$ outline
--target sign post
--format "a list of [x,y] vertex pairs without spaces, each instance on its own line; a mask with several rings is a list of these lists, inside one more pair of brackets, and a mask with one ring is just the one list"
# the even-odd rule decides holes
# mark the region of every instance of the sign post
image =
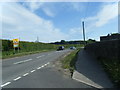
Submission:
[[18,48],[18,53],[19,51],[19,39],[13,39],[13,43],[14,51],[15,54],[15,48]]

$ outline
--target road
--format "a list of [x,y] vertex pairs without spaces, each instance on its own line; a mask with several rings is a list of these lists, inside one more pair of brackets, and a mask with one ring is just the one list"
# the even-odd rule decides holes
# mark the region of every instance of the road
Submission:
[[13,58],[4,60],[2,62],[2,83],[1,87],[4,88],[92,88],[89,86],[84,84],[71,79],[71,78],[65,76],[57,70],[51,62],[55,61],[56,60],[61,56],[66,54],[67,53],[71,51],[69,50],[64,50],[62,51],[55,51],[47,52],[36,54],[28,55],[20,57]]

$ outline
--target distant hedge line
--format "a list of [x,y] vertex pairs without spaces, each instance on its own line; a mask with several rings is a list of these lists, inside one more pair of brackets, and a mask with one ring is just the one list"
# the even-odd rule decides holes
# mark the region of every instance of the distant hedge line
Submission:
[[[61,45],[50,44],[46,43],[42,43],[38,42],[40,43],[32,42],[20,41],[20,45],[19,43],[20,46],[19,47],[21,51],[27,51],[25,52],[34,51],[46,50],[55,49],[55,50],[59,47],[57,46],[61,46]],[[2,41],[2,51],[9,51],[13,50],[13,42],[11,40],[0,40],[1,41]],[[63,47],[68,48],[72,46],[79,47],[84,46],[81,44],[65,44],[63,45],[62,43],[62,46],[65,46]]]
[[[12,57],[25,55],[37,53],[49,51],[53,50],[57,50],[58,46],[62,46],[60,45],[51,44],[47,43],[33,42],[20,41],[19,51],[19,53],[17,49],[18,49],[17,47],[14,53],[13,42],[10,40],[0,40],[1,43],[2,41],[2,44],[0,44],[0,51],[2,48],[2,57],[3,59],[7,58],[11,58]],[[73,46],[77,47],[78,48],[84,45],[80,44],[63,44],[61,45],[65,47],[65,49],[70,47]]]

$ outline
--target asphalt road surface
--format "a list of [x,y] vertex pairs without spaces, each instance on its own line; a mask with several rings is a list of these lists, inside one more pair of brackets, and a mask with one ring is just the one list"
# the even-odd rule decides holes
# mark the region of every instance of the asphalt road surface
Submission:
[[82,83],[76,81],[64,75],[56,69],[55,68],[53,64],[51,62],[56,60],[63,55],[69,52],[71,50],[64,50],[62,51],[55,51],[47,52],[36,54],[29,55],[25,56],[19,57],[8,59],[2,61],[2,83],[1,87],[4,88],[91,88],[91,87]]

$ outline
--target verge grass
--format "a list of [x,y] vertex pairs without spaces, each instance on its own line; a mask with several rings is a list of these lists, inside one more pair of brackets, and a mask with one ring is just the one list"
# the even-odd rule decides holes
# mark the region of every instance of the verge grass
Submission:
[[21,52],[17,53],[19,52],[15,53],[12,51],[6,51],[2,52],[2,59],[4,59],[16,57],[27,55],[39,53],[51,51],[53,51],[51,48],[51,50],[47,50],[35,51],[23,52]]
[[77,55],[80,50],[81,49],[78,49],[73,51],[65,57],[61,62],[62,64],[62,68],[65,69],[69,69],[69,70],[72,76],[74,69],[75,71],[75,64],[77,59]]
[[120,89],[120,60],[118,59],[110,59],[101,57],[97,59],[100,60],[100,61],[108,75],[112,81],[114,83],[115,87],[119,87]]

